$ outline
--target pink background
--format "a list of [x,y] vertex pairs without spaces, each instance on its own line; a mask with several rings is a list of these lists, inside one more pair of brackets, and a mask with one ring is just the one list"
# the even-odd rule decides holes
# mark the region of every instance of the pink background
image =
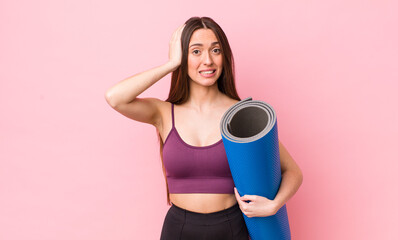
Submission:
[[[122,79],[166,62],[168,58],[168,44],[174,30],[192,16],[210,16],[221,25],[228,37],[235,57],[237,85],[241,98],[251,97],[271,103],[276,110],[278,117],[279,137],[303,171],[304,183],[287,205],[293,239],[396,239],[397,193],[397,117],[398,63],[397,4],[392,1],[281,1],[196,1],[191,3],[184,1],[75,1],[20,1],[2,0],[0,4],[0,216],[0,240],[53,240],[158,239],[167,209],[165,184],[161,168],[156,132],[152,126],[130,120],[109,107],[104,98],[105,91]],[[139,96],[165,99],[168,93],[170,79],[169,75]]]

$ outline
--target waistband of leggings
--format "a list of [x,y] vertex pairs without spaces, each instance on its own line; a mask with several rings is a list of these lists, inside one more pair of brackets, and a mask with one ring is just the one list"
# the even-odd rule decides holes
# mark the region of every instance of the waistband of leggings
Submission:
[[204,225],[221,223],[229,220],[243,213],[240,210],[238,203],[235,204],[235,205],[223,210],[215,212],[207,213],[202,213],[190,211],[177,206],[173,204],[172,205],[170,209],[171,213],[179,217],[180,220],[184,220],[191,223],[198,224],[205,223]]

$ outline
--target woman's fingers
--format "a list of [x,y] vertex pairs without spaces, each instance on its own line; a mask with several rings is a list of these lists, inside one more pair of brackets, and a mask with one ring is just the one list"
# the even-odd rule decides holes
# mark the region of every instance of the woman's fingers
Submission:
[[169,44],[169,61],[173,63],[175,66],[176,69],[181,63],[182,54],[181,39],[182,32],[186,24],[183,24],[176,29],[173,34]]
[[249,203],[245,202],[245,196],[253,196],[251,195],[245,195],[241,197],[238,192],[236,188],[234,188],[235,195],[238,202],[240,208],[243,214],[244,214],[248,217],[252,217]]
[[245,195],[241,197],[241,200],[246,201],[255,201],[256,200],[258,196],[254,195]]
[[170,42],[172,42],[177,39],[180,34],[181,36],[182,31],[186,24],[182,24],[184,25],[179,26],[174,32],[172,36],[172,38]]
[[240,197],[239,193],[236,188],[235,186],[234,189],[235,195],[239,205],[240,205],[242,211],[242,207],[246,204],[247,204],[246,202],[242,201],[242,197]]
[[239,203],[240,199],[240,196],[236,188],[237,187],[234,187],[234,191],[236,198],[238,201]]

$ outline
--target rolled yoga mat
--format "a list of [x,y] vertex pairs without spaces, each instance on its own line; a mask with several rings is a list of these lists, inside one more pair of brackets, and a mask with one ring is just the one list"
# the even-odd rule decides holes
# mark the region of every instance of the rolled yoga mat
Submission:
[[[268,104],[264,102],[255,100],[250,97],[237,103],[228,109],[224,114],[221,121],[221,133],[231,172],[235,185],[240,195],[258,195],[273,200],[278,192],[281,181],[281,171],[279,153],[279,147],[276,115],[274,109]],[[290,229],[288,219],[286,204],[274,215],[266,217],[252,217],[250,218],[243,214],[251,240],[280,240],[291,239]]]

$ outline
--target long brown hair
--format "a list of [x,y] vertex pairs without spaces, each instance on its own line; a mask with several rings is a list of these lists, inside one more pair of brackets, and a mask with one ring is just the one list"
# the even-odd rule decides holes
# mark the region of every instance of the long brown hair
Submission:
[[[182,54],[181,65],[176,70],[172,72],[171,81],[171,85],[168,97],[165,101],[176,104],[181,104],[187,101],[189,96],[189,90],[188,61],[188,53],[189,43],[193,32],[199,29],[211,29],[216,36],[221,48],[223,67],[222,72],[217,81],[219,91],[231,98],[237,100],[241,100],[236,90],[235,83],[235,72],[233,55],[227,38],[224,32],[218,24],[212,19],[208,17],[192,17],[186,21],[181,37]],[[163,171],[165,177],[167,193],[167,201],[168,205],[171,205],[167,180],[166,173],[163,161],[163,142],[158,131],[158,138],[160,145],[160,153]]]

